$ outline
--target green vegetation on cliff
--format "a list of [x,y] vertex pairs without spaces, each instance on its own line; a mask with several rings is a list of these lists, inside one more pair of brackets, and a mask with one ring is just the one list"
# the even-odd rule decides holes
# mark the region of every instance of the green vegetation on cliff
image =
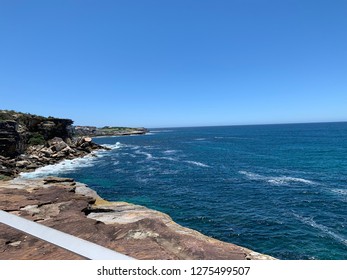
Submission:
[[0,110],[0,121],[17,121],[22,123],[26,123],[27,122],[31,119],[33,118],[40,119],[45,119],[45,117],[40,116],[32,114],[19,112],[12,110]]
[[0,174],[0,181],[7,181],[13,178],[10,177],[5,175],[4,175]]
[[101,128],[99,128],[99,131],[112,132],[121,132],[130,131],[134,130],[134,128],[126,127],[115,127],[105,126]]
[[46,142],[44,138],[40,133],[36,132],[34,132],[29,139],[28,142],[29,145],[44,145]]

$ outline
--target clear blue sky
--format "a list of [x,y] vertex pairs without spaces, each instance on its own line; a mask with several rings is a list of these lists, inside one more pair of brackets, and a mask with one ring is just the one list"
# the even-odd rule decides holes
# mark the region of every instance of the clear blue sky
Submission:
[[347,121],[347,0],[123,0],[35,1],[0,0],[0,109],[12,109],[41,115],[71,118],[79,125],[116,125],[158,127],[302,122]]

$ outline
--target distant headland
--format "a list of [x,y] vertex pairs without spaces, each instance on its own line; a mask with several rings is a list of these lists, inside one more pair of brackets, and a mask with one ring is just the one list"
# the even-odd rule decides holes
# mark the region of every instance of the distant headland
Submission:
[[75,136],[101,137],[99,136],[119,136],[136,135],[140,135],[145,134],[149,132],[149,130],[145,128],[139,128],[121,127],[117,127],[105,126],[101,128],[99,128],[92,126],[75,126],[74,129]]

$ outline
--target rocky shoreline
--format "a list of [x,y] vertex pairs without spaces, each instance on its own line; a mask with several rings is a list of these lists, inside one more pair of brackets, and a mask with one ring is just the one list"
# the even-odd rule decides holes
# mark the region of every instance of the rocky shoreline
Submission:
[[[41,167],[57,163],[67,159],[71,159],[83,157],[97,150],[108,148],[93,143],[91,138],[85,136],[99,136],[143,134],[149,131],[143,128],[135,129],[127,128],[105,127],[101,130],[106,133],[102,135],[98,132],[87,131],[83,126],[78,137],[73,133],[72,120],[66,119],[48,118],[11,111],[0,111],[0,209],[112,249],[138,259],[237,259],[241,260],[252,259],[273,259],[273,258],[230,243],[222,242],[204,235],[196,231],[178,225],[166,214],[137,205],[121,202],[111,202],[103,200],[97,193],[81,183],[76,182],[72,179],[50,177],[42,179],[24,179],[17,176],[22,172],[29,172]],[[81,259],[81,257],[0,223],[0,259]]]
[[73,121],[69,119],[63,119],[50,117],[46,117],[6,110],[0,110],[0,180],[7,180],[15,177],[21,172],[29,172],[43,166],[57,163],[65,159],[72,159],[85,156],[96,150],[103,149],[109,149],[93,142],[91,137],[106,136],[137,135],[147,133],[148,129],[142,128],[114,127],[107,126],[99,129],[91,126],[73,126]]
[[[196,231],[178,225],[166,214],[141,206],[123,202],[111,202],[103,200],[97,193],[89,188],[84,184],[76,182],[72,179],[48,177],[43,179],[26,179],[16,178],[10,181],[0,181],[0,209],[98,244],[138,259],[158,259],[162,260],[179,259],[201,260],[205,259],[252,260],[270,260],[274,258],[233,244],[220,241],[206,236]],[[84,259],[79,256],[4,225],[0,223],[0,259]]]
[[14,178],[22,172],[30,172],[40,167],[57,163],[67,159],[73,159],[83,157],[97,150],[103,149],[108,150],[109,148],[94,143],[91,138],[85,137],[81,137],[70,141],[70,145],[58,137],[48,140],[46,145],[36,145],[28,147],[24,153],[14,158],[6,157],[0,155],[0,174],[6,179]]

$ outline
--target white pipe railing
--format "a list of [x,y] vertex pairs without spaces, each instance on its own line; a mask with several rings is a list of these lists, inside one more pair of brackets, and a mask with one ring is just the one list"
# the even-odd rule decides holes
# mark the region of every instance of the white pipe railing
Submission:
[[43,225],[6,212],[0,209],[0,222],[9,226],[13,228],[21,231],[60,247],[91,260],[134,260],[133,258],[96,244],[71,235]]

